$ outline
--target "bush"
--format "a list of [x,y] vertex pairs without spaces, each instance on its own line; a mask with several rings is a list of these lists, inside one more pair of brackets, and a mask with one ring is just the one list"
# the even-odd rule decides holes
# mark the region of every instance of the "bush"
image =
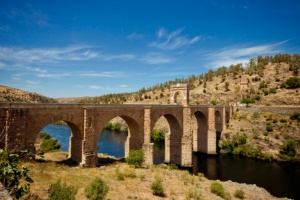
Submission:
[[273,125],[272,124],[268,122],[266,125],[266,129],[268,132],[272,132],[273,130]]
[[40,147],[42,150],[48,152],[60,149],[61,145],[62,144],[58,143],[56,139],[52,138],[48,139],[43,139]]
[[294,157],[296,153],[296,141],[292,139],[288,139],[284,144],[280,146],[280,154],[289,156],[290,157]]
[[213,182],[210,187],[210,191],[215,194],[223,198],[228,200],[231,199],[230,194],[225,192],[225,191],[222,185],[218,182]]
[[259,119],[259,112],[254,112],[252,118],[253,119]]
[[289,78],[286,82],[286,84],[288,88],[299,88],[300,86],[300,78],[296,77],[293,77]]
[[234,194],[234,197],[241,199],[243,199],[245,195],[244,191],[241,189],[237,189]]
[[51,135],[45,132],[41,132],[40,134],[40,138],[43,139],[51,139],[52,138]]
[[151,185],[151,188],[154,195],[159,196],[164,196],[164,191],[162,183],[160,179],[156,179]]
[[132,166],[137,167],[142,167],[142,165],[144,161],[144,153],[143,149],[139,149],[141,150],[130,150],[129,155],[126,159],[126,163]]
[[51,184],[48,191],[49,196],[48,199],[51,200],[62,200],[60,199],[69,200],[75,200],[75,196],[77,192],[77,190],[75,187],[71,186],[67,186],[66,183],[64,183],[62,184],[60,179],[56,182]]
[[165,132],[162,130],[153,129],[151,133],[151,137],[153,138],[154,142],[163,142],[165,139]]
[[22,169],[19,165],[19,161],[18,159],[19,155],[10,153],[6,150],[0,149],[0,182],[6,189],[9,193],[14,199],[18,199],[30,192],[30,184],[28,184],[34,182],[33,181],[28,175],[29,170],[25,167],[22,166]]
[[293,120],[298,120],[300,123],[300,112],[296,112],[290,116],[290,119]]
[[211,104],[213,105],[217,105],[217,101],[215,100],[211,100]]
[[105,199],[105,195],[106,196],[109,189],[108,185],[99,177],[97,177],[91,181],[87,186],[84,191],[85,191],[85,194],[89,199],[94,200],[101,200]]

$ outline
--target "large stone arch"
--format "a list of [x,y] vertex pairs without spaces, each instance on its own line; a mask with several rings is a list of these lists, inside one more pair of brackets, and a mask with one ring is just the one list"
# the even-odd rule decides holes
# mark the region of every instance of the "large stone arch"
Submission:
[[150,129],[153,130],[155,124],[160,117],[165,117],[168,123],[169,127],[169,129],[165,137],[165,162],[170,163],[181,165],[182,155],[182,126],[177,117],[172,114],[170,114],[166,111],[165,113],[161,112],[157,112],[155,115],[152,120],[152,124]]
[[26,145],[27,146],[33,151],[31,152],[35,152],[34,144],[38,136],[38,135],[43,128],[48,125],[56,122],[60,120],[66,122],[68,126],[69,126],[71,130],[71,134],[69,146],[69,158],[70,158],[78,163],[82,163],[83,147],[84,135],[82,129],[81,130],[82,125],[78,125],[78,122],[73,121],[70,116],[66,111],[66,115],[56,112],[55,113],[49,114],[35,118],[36,115],[31,116],[31,120],[28,121],[28,127]]
[[130,149],[131,150],[135,150],[142,149],[144,141],[143,127],[141,122],[143,122],[143,117],[141,118],[137,118],[140,116],[140,112],[137,113],[128,111],[121,112],[117,112],[116,113],[112,112],[99,113],[97,114],[98,116],[99,117],[95,118],[95,137],[94,146],[96,150],[97,148],[97,143],[100,137],[101,132],[105,126],[106,123],[110,121],[116,117],[120,117],[121,118],[127,123],[128,127],[128,134],[127,139],[125,143],[125,156],[126,158],[129,154]]
[[192,131],[193,133],[193,151],[198,152],[206,153],[207,151],[208,146],[207,141],[208,123],[207,118],[203,112],[199,111],[198,111],[194,113],[194,115],[196,119],[196,125]]

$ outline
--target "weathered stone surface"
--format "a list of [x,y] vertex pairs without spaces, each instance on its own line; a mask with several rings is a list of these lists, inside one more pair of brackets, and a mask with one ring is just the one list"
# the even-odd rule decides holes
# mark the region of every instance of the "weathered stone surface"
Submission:
[[[232,111],[231,107],[199,106],[190,106],[185,103],[182,105],[112,105],[70,104],[38,104],[0,103],[0,148],[6,149],[10,151],[14,151],[20,149],[28,149],[35,154],[35,143],[39,133],[46,125],[62,120],[68,124],[72,132],[70,142],[69,157],[83,166],[91,167],[97,165],[97,144],[100,134],[106,123],[116,117],[120,117],[127,123],[129,132],[127,140],[125,144],[125,155],[126,157],[131,149],[139,149],[143,148],[145,151],[145,160],[146,164],[153,164],[153,145],[151,142],[151,131],[160,117],[164,116],[169,124],[169,129],[166,135],[165,148],[165,161],[185,166],[191,166],[192,162],[192,151],[199,151],[204,153],[215,154],[217,133],[225,129]],[[183,95],[187,95],[184,100],[188,99],[188,88],[182,88],[178,88]],[[194,115],[197,121],[197,127],[191,127],[191,120]],[[171,97],[178,94],[173,87]]]

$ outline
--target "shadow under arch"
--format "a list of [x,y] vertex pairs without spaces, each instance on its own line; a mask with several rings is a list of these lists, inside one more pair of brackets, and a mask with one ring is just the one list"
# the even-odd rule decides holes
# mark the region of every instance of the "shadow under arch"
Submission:
[[[117,117],[119,117],[123,119],[126,123],[128,126],[128,133],[127,138],[125,144],[125,156],[126,158],[129,154],[129,151],[132,150],[137,150],[142,149],[144,140],[143,130],[142,132],[141,129],[139,125],[136,121],[136,120],[129,116],[125,115],[117,115],[119,116],[115,116],[108,120],[106,121],[108,122]],[[98,134],[95,141],[95,145],[97,148],[98,150],[97,144],[100,138],[101,134],[102,131],[105,125],[104,123],[99,129]]]
[[174,102],[174,104],[179,104],[177,105],[183,104],[184,96],[184,94],[180,91],[176,91],[173,95],[172,97]]
[[43,128],[50,124],[53,124],[58,121],[62,121],[66,123],[69,127],[71,131],[71,135],[69,141],[69,147],[68,154],[69,154],[68,158],[74,161],[79,164],[80,163],[82,162],[82,149],[83,135],[80,130],[78,126],[74,123],[70,121],[62,120],[52,120],[49,122],[47,122],[40,124],[37,133],[34,134],[36,139]]
[[165,162],[170,163],[175,163],[173,164],[181,165],[182,155],[182,130],[177,118],[170,114],[167,114],[163,115],[166,119],[169,125],[169,130],[166,134],[165,139]]
[[196,124],[197,125],[193,126],[192,134],[193,132],[193,151],[196,152],[207,153],[208,145],[207,141],[208,139],[208,124],[206,116],[200,111],[198,111],[194,113],[194,115],[196,119]]

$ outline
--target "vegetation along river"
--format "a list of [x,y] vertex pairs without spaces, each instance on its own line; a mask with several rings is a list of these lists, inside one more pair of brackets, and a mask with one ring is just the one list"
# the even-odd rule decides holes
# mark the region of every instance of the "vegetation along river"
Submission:
[[[223,181],[230,180],[235,182],[251,184],[255,184],[268,190],[273,195],[277,197],[286,197],[294,199],[300,199],[300,166],[286,163],[270,162],[261,161],[234,156],[226,155],[209,156],[197,153],[193,153],[193,173],[202,172],[208,179],[218,179]],[[112,131],[104,129],[101,133],[98,143],[99,153],[111,155],[117,157],[124,157],[124,144],[128,133]],[[50,124],[44,128],[41,132],[46,132],[59,141],[62,144],[61,151],[68,151],[69,145],[69,139],[71,135],[71,131],[68,126]],[[156,164],[164,162],[164,146],[154,145],[154,161]]]

